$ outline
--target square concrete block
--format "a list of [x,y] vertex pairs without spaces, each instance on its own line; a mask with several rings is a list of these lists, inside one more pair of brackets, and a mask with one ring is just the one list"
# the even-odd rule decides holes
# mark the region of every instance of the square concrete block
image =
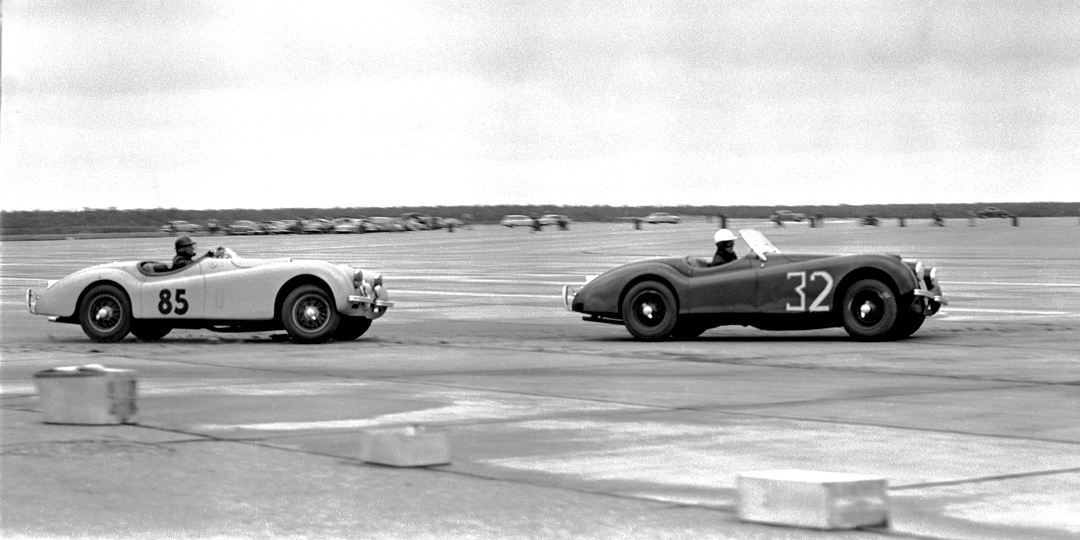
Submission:
[[442,431],[430,431],[416,427],[366,431],[362,434],[361,445],[361,459],[366,462],[399,467],[417,467],[450,464],[447,434]]
[[886,491],[887,483],[884,478],[872,476],[800,470],[745,471],[738,474],[738,501],[737,516],[743,521],[822,529],[848,529],[866,526],[887,526],[889,521],[888,501]]
[[34,373],[35,383],[43,410],[45,423],[102,425],[134,423],[136,411],[136,380],[134,371],[108,368],[95,364],[55,368]]

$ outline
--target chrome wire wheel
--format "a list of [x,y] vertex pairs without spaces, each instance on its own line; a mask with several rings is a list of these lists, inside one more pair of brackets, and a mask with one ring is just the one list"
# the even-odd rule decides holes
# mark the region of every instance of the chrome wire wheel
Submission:
[[309,332],[316,332],[325,327],[328,323],[330,318],[329,313],[331,308],[322,296],[314,294],[309,294],[302,297],[296,303],[293,309],[293,317],[298,326]]
[[315,285],[301,285],[292,290],[286,297],[282,305],[281,322],[294,341],[301,343],[321,343],[329,340],[339,326],[340,318],[331,295],[322,288]]
[[120,323],[122,319],[122,312],[119,299],[110,294],[104,294],[93,298],[88,307],[88,319],[95,329],[103,333],[106,333],[116,328]]
[[99,284],[87,291],[81,303],[78,313],[80,325],[87,336],[98,342],[109,343],[121,341],[129,332],[132,325],[132,312],[130,300],[125,292],[117,286],[110,284]]

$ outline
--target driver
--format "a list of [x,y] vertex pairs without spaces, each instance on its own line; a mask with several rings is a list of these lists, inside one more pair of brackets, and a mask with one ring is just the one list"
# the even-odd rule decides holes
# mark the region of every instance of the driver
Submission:
[[717,246],[717,250],[710,264],[710,267],[719,266],[736,260],[737,256],[734,251],[734,244],[737,236],[728,229],[720,229],[714,235],[714,242]]
[[195,259],[195,246],[198,244],[187,236],[182,236],[175,241],[175,245],[176,255],[173,259],[172,264],[172,270],[177,270],[190,265],[205,257],[213,257],[215,252],[209,251],[204,255]]

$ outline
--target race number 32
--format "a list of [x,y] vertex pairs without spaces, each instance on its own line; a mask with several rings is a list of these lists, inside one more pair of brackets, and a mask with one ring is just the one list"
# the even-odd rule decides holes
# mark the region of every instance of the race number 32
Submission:
[[187,301],[184,297],[186,290],[177,288],[174,299],[170,290],[164,289],[159,292],[159,298],[158,309],[160,313],[165,314],[174,313],[178,315],[183,315],[188,311],[189,305]]
[[822,305],[834,286],[834,279],[830,274],[824,271],[815,271],[809,274],[809,282],[814,282],[817,278],[821,278],[825,283],[823,290],[818,294],[807,309],[806,304],[806,294],[805,290],[808,283],[808,276],[806,271],[800,272],[791,272],[787,273],[787,279],[799,279],[799,284],[794,288],[799,297],[799,302],[796,306],[789,303],[785,306],[787,311],[796,312],[828,312],[832,308],[828,305]]

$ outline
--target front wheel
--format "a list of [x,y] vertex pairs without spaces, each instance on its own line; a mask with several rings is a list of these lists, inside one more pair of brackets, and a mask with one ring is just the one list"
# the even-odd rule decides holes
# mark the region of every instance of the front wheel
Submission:
[[674,295],[668,287],[653,281],[645,281],[635,285],[626,293],[622,305],[622,317],[626,328],[634,336],[639,339],[650,341],[660,340],[668,337],[676,327],[677,319],[677,303]]
[[342,317],[337,329],[333,334],[333,339],[337,341],[348,341],[355,340],[366,332],[371,326],[372,320],[365,317]]
[[320,287],[313,285],[303,285],[294,289],[286,296],[281,310],[282,323],[286,330],[293,340],[299,343],[322,343],[330,339],[339,325],[340,317],[330,295]]
[[903,339],[910,336],[921,327],[927,316],[922,313],[908,312],[899,316],[896,324],[892,330],[892,338],[897,339]]
[[132,323],[132,310],[130,301],[126,293],[115,285],[103,284],[94,287],[87,292],[79,308],[79,318],[81,326],[87,336],[96,341],[104,343],[120,342],[129,333]]
[[862,340],[878,340],[891,338],[890,332],[898,320],[898,310],[896,298],[889,286],[875,279],[867,279],[856,282],[846,290],[843,299],[843,327],[854,338]]

